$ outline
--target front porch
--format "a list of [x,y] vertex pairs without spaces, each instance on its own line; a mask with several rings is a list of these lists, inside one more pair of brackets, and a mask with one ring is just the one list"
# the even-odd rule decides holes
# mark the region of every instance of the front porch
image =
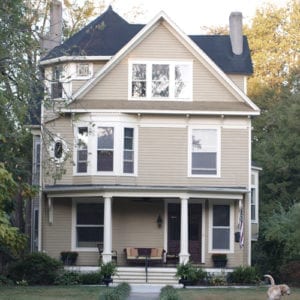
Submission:
[[[156,263],[155,267],[174,267],[179,263],[184,263],[191,261],[206,268],[213,268],[213,263],[211,257],[212,253],[227,253],[229,268],[247,264],[247,252],[234,241],[234,233],[237,229],[237,222],[241,205],[245,205],[247,193],[245,189],[223,188],[164,188],[160,187],[134,188],[130,187],[106,188],[102,186],[102,191],[94,187],[79,187],[75,188],[71,186],[60,191],[57,187],[46,190],[46,197],[43,203],[45,215],[43,222],[44,229],[40,251],[41,250],[58,259],[61,251],[75,251],[79,254],[77,262],[77,266],[97,266],[100,258],[104,263],[116,259],[118,267],[142,267],[144,263],[138,265],[129,263],[123,250],[128,247],[145,248],[160,248],[165,250],[164,259],[160,265]],[[97,245],[100,241],[103,247],[100,255]],[[217,217],[227,224],[214,223]],[[244,214],[249,213],[246,205]]]

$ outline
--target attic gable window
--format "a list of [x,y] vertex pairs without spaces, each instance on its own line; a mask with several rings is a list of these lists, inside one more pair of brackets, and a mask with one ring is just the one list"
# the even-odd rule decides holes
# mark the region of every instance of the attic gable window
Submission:
[[76,66],[76,77],[90,77],[91,75],[92,69],[91,71],[92,67],[90,63],[77,63]]
[[192,62],[182,61],[183,62],[165,61],[159,61],[157,62],[132,62],[129,64],[130,82],[130,93],[129,98],[132,99],[159,100],[192,100]]

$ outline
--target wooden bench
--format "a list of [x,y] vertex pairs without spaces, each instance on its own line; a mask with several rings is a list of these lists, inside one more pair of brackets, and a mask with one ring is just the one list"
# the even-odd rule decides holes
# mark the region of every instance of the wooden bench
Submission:
[[148,262],[149,264],[156,263],[163,263],[164,261],[164,256],[165,250],[162,248],[144,248],[132,247],[128,247],[124,249],[126,259],[128,263],[133,263],[137,264],[140,263],[145,264]]

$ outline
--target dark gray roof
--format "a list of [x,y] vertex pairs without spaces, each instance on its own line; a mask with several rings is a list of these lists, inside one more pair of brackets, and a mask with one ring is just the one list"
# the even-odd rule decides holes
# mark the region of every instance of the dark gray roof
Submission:
[[[105,12],[67,40],[63,44],[52,49],[42,60],[46,60],[63,56],[111,56],[115,54],[141,30],[146,25],[136,24],[130,24],[116,13],[112,10],[111,5]],[[242,55],[234,55],[231,48],[230,39],[228,35],[191,35],[190,37],[226,74],[242,74],[249,75],[253,73],[253,69],[250,54],[247,38],[244,36],[244,50]]]

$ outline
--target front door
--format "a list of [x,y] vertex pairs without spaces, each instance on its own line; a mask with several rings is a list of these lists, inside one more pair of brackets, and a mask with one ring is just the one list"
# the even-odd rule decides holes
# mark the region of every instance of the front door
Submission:
[[[201,247],[202,225],[202,204],[189,204],[188,208],[189,214],[188,218],[189,220],[189,246],[190,260],[195,263],[201,263]],[[169,203],[168,206],[168,253],[175,254],[179,254],[180,250],[180,227],[181,217],[180,208],[180,204],[176,203]]]
[[189,204],[188,210],[189,212],[188,221],[189,219],[189,245],[190,261],[194,262],[195,263],[200,263],[201,261],[201,248],[202,241],[201,243],[202,229],[202,205],[200,204]]

